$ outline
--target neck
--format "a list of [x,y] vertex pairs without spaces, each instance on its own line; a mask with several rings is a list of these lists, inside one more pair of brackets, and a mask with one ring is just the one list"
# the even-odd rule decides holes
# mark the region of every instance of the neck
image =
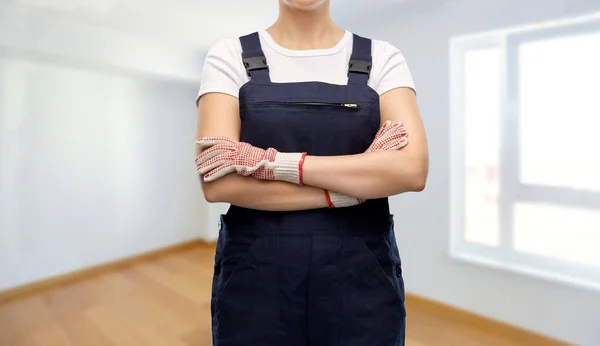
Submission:
[[343,36],[345,31],[337,26],[331,19],[329,10],[329,1],[318,8],[311,10],[300,10],[284,5],[280,5],[280,12],[277,21],[266,30],[278,44],[286,48],[295,50],[318,49],[330,48],[336,45]]

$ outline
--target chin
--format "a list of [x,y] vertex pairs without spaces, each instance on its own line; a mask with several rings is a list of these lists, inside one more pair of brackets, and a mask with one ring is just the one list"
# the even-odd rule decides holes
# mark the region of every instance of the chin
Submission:
[[305,10],[312,10],[322,6],[322,5],[326,3],[327,0],[282,0],[282,3],[289,7],[296,9]]

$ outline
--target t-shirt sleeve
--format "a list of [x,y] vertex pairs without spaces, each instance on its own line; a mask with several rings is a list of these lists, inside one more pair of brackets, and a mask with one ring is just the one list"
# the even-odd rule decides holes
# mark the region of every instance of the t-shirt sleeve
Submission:
[[196,104],[201,96],[207,93],[216,92],[228,94],[237,98],[239,94],[239,90],[242,84],[245,83],[244,76],[244,69],[241,57],[241,46],[238,39],[223,39],[214,44],[209,50],[205,58],[201,75],[199,92],[196,100]]
[[377,77],[377,82],[374,88],[380,96],[381,95],[388,91],[396,88],[405,87],[412,88],[416,93],[416,90],[411,72],[403,54],[398,48],[386,42],[381,42],[381,47],[380,45],[381,52],[374,62],[381,65],[377,70],[378,75],[373,77]]

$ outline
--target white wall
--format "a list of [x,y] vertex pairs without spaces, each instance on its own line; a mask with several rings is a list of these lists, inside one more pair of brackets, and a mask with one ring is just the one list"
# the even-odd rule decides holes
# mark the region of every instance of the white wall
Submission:
[[356,21],[348,22],[348,28],[361,34],[391,42],[404,52],[417,84],[419,101],[430,141],[431,167],[429,182],[425,192],[395,197],[391,206],[396,216],[399,245],[402,253],[408,291],[579,345],[592,346],[600,345],[600,293],[512,273],[456,262],[448,257],[449,241],[449,188],[452,183],[449,178],[449,39],[453,36],[536,22],[600,10],[600,3],[596,0],[450,0],[446,1],[420,0],[390,9],[373,20],[363,23]]
[[2,9],[0,17],[0,290],[5,289],[192,239],[205,237],[207,207],[202,197],[193,161],[196,120],[195,100],[202,61],[201,53],[170,45],[147,41],[65,20]]
[[116,31],[90,25],[83,21],[77,21],[56,15],[50,15],[43,12],[31,11],[0,3],[0,49],[9,50],[11,54],[17,54],[55,60],[59,59],[62,63],[81,65],[103,71],[149,74],[161,78],[174,79],[197,84],[202,66],[202,53],[184,46],[146,39]]

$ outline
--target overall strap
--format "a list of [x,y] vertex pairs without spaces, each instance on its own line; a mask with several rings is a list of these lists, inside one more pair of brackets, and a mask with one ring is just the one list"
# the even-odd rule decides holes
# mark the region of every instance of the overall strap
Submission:
[[262,82],[270,82],[269,72],[267,62],[261,47],[258,33],[254,32],[245,36],[240,37],[240,40],[242,48],[242,57],[244,66],[251,81]]
[[363,86],[367,85],[372,65],[372,43],[370,39],[364,38],[353,33],[353,48],[351,57],[349,62],[348,81],[348,85],[359,86]]

